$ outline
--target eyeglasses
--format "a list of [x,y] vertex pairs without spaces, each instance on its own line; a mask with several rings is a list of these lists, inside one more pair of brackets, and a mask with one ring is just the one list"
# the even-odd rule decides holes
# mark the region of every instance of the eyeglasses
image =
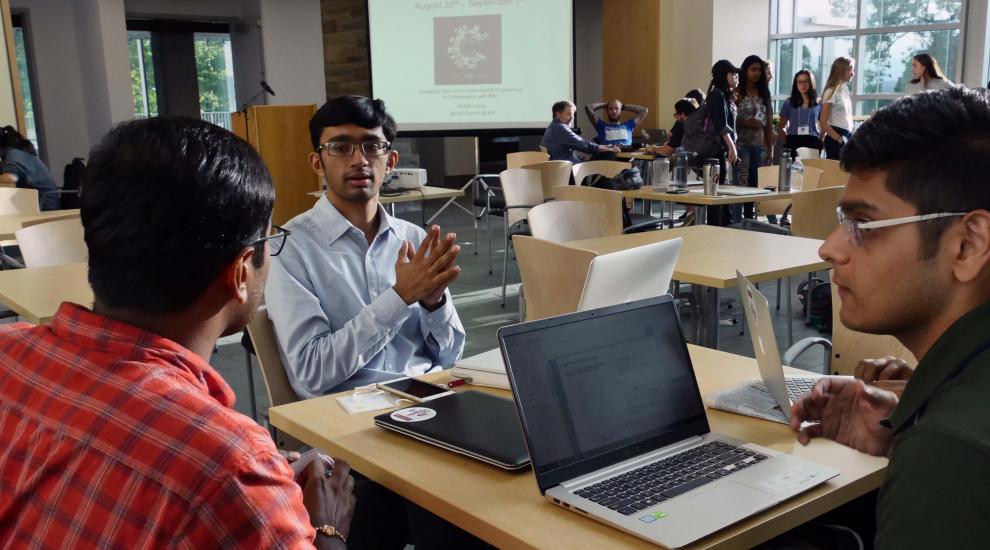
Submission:
[[943,218],[965,216],[967,212],[947,213],[935,213],[918,215],[868,222],[862,222],[847,218],[841,207],[836,208],[839,224],[845,226],[853,243],[857,246],[862,247],[862,242],[863,234],[875,229],[908,224]]
[[285,243],[287,237],[291,235],[291,231],[278,226],[272,225],[272,232],[268,235],[250,243],[246,246],[251,247],[258,246],[266,241],[270,241],[270,251],[269,255],[273,257],[278,255],[281,251]]
[[321,144],[317,150],[326,150],[329,156],[338,157],[350,157],[354,152],[357,145],[360,145],[361,150],[366,157],[377,157],[385,155],[390,151],[391,145],[388,141],[366,141],[359,144],[347,141],[332,141]]

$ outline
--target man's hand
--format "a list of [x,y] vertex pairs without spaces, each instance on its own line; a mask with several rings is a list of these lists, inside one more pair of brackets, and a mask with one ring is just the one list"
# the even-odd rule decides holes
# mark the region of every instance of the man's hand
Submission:
[[453,264],[460,250],[460,246],[453,243],[457,236],[453,233],[448,233],[445,238],[440,239],[440,227],[433,225],[417,251],[413,254],[413,245],[405,241],[400,249],[395,267],[396,271],[396,281],[394,288],[398,295],[409,305],[420,300],[427,309],[435,308],[442,298],[444,290],[459,276],[460,268]]
[[[886,456],[889,451],[892,437],[891,430],[880,425],[879,421],[889,415],[898,402],[897,396],[890,392],[866,385],[862,380],[841,378],[825,377],[817,382],[811,391],[793,404],[791,411],[791,428],[799,433],[798,439],[802,445],[807,445],[813,437],[825,437],[865,453],[877,456]],[[800,425],[804,422],[820,422],[802,429]]]
[[[323,461],[319,460],[311,461],[298,481],[302,486],[304,506],[309,513],[311,524],[317,527],[324,525],[331,525],[347,539],[350,534],[350,527],[357,499],[353,495],[354,479],[349,474],[350,466],[341,459],[335,459],[335,465],[331,475],[327,476]],[[317,541],[320,547],[344,547],[340,542],[318,534]]]
[[876,387],[890,391],[900,397],[909,380],[913,374],[914,368],[901,359],[891,356],[887,356],[880,359],[863,359],[856,365],[854,373],[855,377],[861,379],[866,383]]
[[674,148],[668,145],[664,144],[659,146],[649,146],[648,149],[651,153],[653,153],[664,156],[669,156],[675,153]]

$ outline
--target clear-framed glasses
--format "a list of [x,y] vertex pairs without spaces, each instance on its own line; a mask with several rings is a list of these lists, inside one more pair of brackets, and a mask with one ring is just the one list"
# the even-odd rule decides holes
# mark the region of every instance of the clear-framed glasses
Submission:
[[391,150],[391,143],[387,141],[379,141],[366,141],[359,144],[347,141],[332,141],[321,144],[317,150],[326,150],[329,156],[338,157],[350,157],[354,152],[355,148],[359,145],[362,152],[366,157],[377,157],[385,155]]
[[270,256],[277,256],[281,251],[285,243],[286,239],[292,232],[279,226],[272,225],[271,232],[268,236],[259,239],[248,244],[249,247],[254,247],[263,243],[266,241],[270,241]]
[[845,226],[851,240],[855,245],[860,247],[863,245],[862,240],[863,235],[874,229],[884,228],[943,218],[965,216],[968,212],[958,212],[950,213],[946,212],[917,215],[890,219],[867,222],[862,222],[847,218],[841,207],[836,209],[839,224]]

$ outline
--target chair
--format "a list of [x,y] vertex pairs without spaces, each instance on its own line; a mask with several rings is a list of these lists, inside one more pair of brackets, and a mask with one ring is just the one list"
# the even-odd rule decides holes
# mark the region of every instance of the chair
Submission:
[[[271,407],[300,401],[292,389],[279,353],[272,323],[267,312],[267,307],[261,306],[247,327],[260,367]],[[269,428],[278,449],[296,450],[304,444],[290,436],[281,433],[269,423]]]
[[801,147],[796,150],[796,155],[803,160],[808,159],[818,159],[821,155],[821,151],[818,149],[805,147]]
[[515,235],[530,235],[527,216],[530,209],[544,202],[543,188],[541,172],[537,170],[518,168],[504,170],[500,175],[501,187],[505,202],[503,222],[504,243],[502,277],[502,297],[501,306],[505,306],[506,286],[506,276],[510,239]]
[[506,156],[506,161],[507,169],[520,168],[526,165],[549,161],[549,156],[547,153],[539,151],[522,151],[524,152],[508,153]]
[[540,170],[543,184],[543,191],[544,197],[552,197],[554,188],[562,186],[568,186],[570,182],[572,174],[572,163],[568,161],[545,161],[521,166],[526,169]]
[[844,186],[848,183],[849,175],[847,172],[843,171],[839,162],[831,159],[812,158],[807,160],[802,159],[802,162],[805,167],[809,166],[821,169],[822,173],[821,180],[819,184],[819,188],[826,187],[831,187]]
[[15,235],[25,267],[30,268],[62,265],[83,262],[88,259],[88,251],[83,236],[83,229],[80,218],[66,219],[37,224],[17,230]]
[[832,308],[832,358],[831,369],[833,374],[850,375],[854,374],[856,364],[862,359],[879,358],[890,355],[900,358],[913,365],[917,365],[917,360],[911,352],[892,336],[871,334],[854,331],[844,326],[840,319],[841,299],[836,290],[836,285],[831,284]]
[[555,188],[554,193],[555,200],[599,202],[606,205],[605,215],[609,219],[609,223],[617,223],[619,230],[607,234],[632,233],[655,229],[665,224],[669,225],[672,220],[657,218],[644,214],[630,213],[631,226],[623,228],[622,213],[624,209],[624,198],[621,192],[617,191],[584,186],[566,186]]
[[82,157],[76,157],[69,163],[65,167],[63,171],[63,187],[59,192],[61,195],[61,207],[64,209],[74,209],[79,207],[78,195],[80,193],[87,169],[85,161]]
[[561,244],[529,236],[518,235],[513,237],[513,245],[516,252],[523,287],[526,291],[522,296],[520,311],[524,312],[523,321],[529,321],[573,312],[577,310],[583,288],[592,259],[597,255],[594,251],[578,249]]
[[35,214],[40,213],[39,200],[39,194],[37,190],[25,188],[9,188],[5,187],[0,189],[0,215]]
[[608,211],[613,209],[603,203],[586,201],[574,201],[558,200],[539,205],[529,210],[529,224],[532,237],[559,243],[621,234],[621,221],[617,224],[614,215],[610,217]]
[[614,178],[621,171],[631,166],[628,162],[604,160],[598,160],[594,161],[587,161],[574,165],[572,169],[574,180],[574,184],[579,186],[585,185],[584,180],[587,176],[594,175],[601,175],[608,178]]
[[[786,225],[785,217],[791,204],[791,199],[781,199],[757,203],[757,208],[760,215],[775,215],[781,217],[781,225]],[[779,181],[779,166],[761,166],[758,170],[758,187],[776,187]],[[802,178],[801,191],[813,190],[818,188],[822,173],[820,169],[808,165],[804,170]]]

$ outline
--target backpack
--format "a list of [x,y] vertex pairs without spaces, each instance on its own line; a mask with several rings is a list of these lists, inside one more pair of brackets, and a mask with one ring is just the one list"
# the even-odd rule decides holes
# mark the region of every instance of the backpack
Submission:
[[709,115],[708,100],[687,117],[683,124],[683,131],[682,146],[687,150],[695,154],[694,160],[699,164],[703,159],[716,157],[721,154],[723,143],[721,137],[713,131]]
[[619,191],[628,190],[636,190],[641,188],[645,184],[638,168],[634,166],[629,168],[624,169],[611,180],[612,189]]
[[66,165],[63,174],[63,191],[75,191],[75,193],[64,193],[61,198],[61,206],[65,209],[70,209],[79,208],[79,201],[78,196],[81,191],[86,174],[87,169],[83,158],[75,157],[72,162]]

